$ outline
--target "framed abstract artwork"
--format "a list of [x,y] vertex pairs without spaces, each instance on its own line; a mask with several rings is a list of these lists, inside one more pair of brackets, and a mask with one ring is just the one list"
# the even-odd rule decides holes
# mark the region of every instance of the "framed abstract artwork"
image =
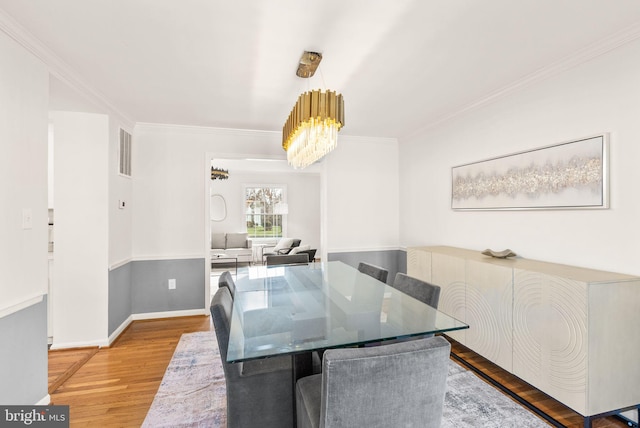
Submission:
[[608,183],[608,134],[602,134],[576,140],[453,167],[452,176],[451,207],[455,210],[523,210],[546,209],[605,209],[609,206]]

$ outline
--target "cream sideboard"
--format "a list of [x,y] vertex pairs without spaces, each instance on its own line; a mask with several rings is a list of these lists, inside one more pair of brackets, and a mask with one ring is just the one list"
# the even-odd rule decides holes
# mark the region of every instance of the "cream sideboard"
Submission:
[[414,247],[407,250],[407,271],[409,275],[442,286],[439,309],[469,324],[470,329],[450,334],[454,339],[561,402],[584,416],[591,416],[640,404],[640,365],[637,361],[640,350],[640,278],[621,274],[517,258],[495,259],[474,251],[450,247]]

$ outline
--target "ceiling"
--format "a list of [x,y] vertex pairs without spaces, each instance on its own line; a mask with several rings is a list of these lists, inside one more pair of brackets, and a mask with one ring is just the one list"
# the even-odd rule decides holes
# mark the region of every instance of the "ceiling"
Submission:
[[[269,0],[0,0],[5,22],[15,23],[40,41],[82,82],[127,118],[137,122],[280,131],[299,94],[308,89],[332,89],[344,94],[346,123],[341,133],[347,135],[403,138],[547,73],[559,64],[571,64],[603,44],[640,24],[640,0],[629,0]],[[301,80],[294,73],[303,50],[319,51],[325,56],[314,78]],[[62,97],[63,89],[53,87],[51,97]]]

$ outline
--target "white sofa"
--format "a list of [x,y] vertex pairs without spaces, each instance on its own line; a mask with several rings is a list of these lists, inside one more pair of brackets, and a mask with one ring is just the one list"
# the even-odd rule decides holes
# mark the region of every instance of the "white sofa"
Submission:
[[238,262],[251,262],[253,258],[252,242],[247,233],[212,233],[211,242],[211,257],[213,261],[216,255],[222,254],[233,257],[237,257]]

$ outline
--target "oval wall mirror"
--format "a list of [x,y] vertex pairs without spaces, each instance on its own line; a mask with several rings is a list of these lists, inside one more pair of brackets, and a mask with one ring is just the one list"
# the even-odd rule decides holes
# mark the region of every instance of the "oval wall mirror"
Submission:
[[211,220],[219,222],[225,220],[227,213],[226,206],[226,202],[223,196],[219,194],[212,194],[211,197]]

